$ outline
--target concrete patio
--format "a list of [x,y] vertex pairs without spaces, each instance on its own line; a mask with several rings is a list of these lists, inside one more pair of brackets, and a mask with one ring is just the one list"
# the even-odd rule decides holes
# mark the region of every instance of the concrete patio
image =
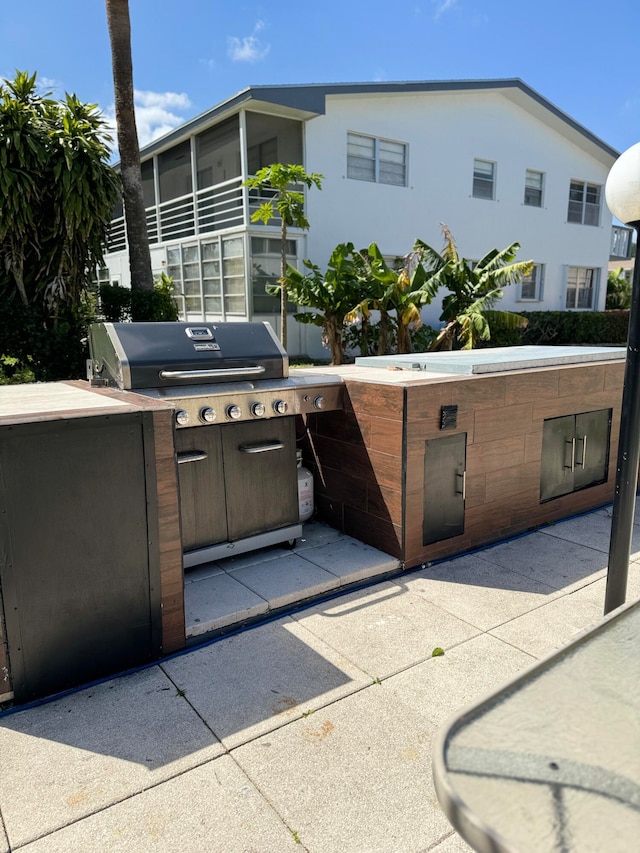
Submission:
[[[343,592],[344,586],[394,569],[392,559],[318,524],[307,525],[297,553],[276,549],[188,577],[186,593],[191,637],[232,624],[239,612],[236,597],[213,612],[202,603],[233,580],[241,585],[253,617],[265,620],[148,667],[0,717],[0,852],[50,853],[76,851],[168,851],[357,853],[455,852],[469,849],[451,828],[436,799],[431,774],[431,750],[435,734],[451,715],[600,620],[603,614],[611,509],[606,507],[479,551]],[[628,601],[640,597],[640,562],[630,568]],[[332,596],[300,608],[302,585],[310,594]],[[640,559],[640,528],[636,524],[632,560]],[[444,656],[431,656],[435,647],[444,648]]]

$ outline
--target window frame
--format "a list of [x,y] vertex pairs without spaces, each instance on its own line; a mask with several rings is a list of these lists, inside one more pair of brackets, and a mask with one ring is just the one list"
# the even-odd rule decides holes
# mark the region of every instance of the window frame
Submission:
[[[603,186],[586,180],[576,179],[571,178],[570,182],[567,212],[567,223],[574,224],[588,225],[594,227],[599,227],[601,215],[602,207]],[[597,204],[588,201],[589,190],[597,190]],[[586,221],[592,217],[588,216],[589,212],[593,212],[594,208],[597,212],[596,221]],[[576,218],[577,207],[578,203],[580,206],[580,217]],[[579,191],[580,193],[580,198],[571,197]]]
[[[543,208],[544,204],[544,183],[545,173],[539,170],[527,169],[525,171],[525,181],[523,203],[526,206],[537,208]],[[539,192],[539,203],[533,203],[527,200],[528,192],[532,192]],[[538,176],[540,180],[540,184],[539,188],[530,186],[528,183],[529,176]]]
[[[379,137],[352,131],[347,131],[347,149],[346,178],[389,186],[408,187],[408,143],[383,137]],[[398,167],[397,163],[390,159],[386,159],[382,156],[385,145],[401,147],[402,162],[401,166],[402,176],[402,182],[383,180],[382,175],[389,172],[389,167]],[[372,157],[360,156],[350,152],[350,145],[358,145],[362,148],[366,147],[357,141],[364,140],[373,145]],[[357,159],[363,164],[368,163],[372,166],[370,178],[352,173],[357,167]],[[392,174],[394,169],[390,168]]]
[[[496,198],[497,176],[497,162],[480,158],[474,158],[473,165],[472,197],[485,200],[490,200],[494,201]],[[491,167],[491,178],[482,177],[482,173],[477,170],[477,164],[483,164]],[[490,183],[491,187],[491,195],[476,192],[480,186],[479,182]]]
[[[545,265],[541,263],[534,263],[531,273],[522,279],[518,286],[518,294],[517,301],[522,302],[541,302],[543,299]],[[523,287],[527,284],[533,284],[535,288],[535,296],[527,296],[523,295]],[[528,280],[533,272],[535,275],[533,281]]]
[[[594,307],[597,303],[600,277],[600,268],[588,267],[570,265],[566,267],[565,286],[565,310],[595,310]],[[580,305],[580,292],[586,290],[591,290],[591,299],[589,305]],[[591,283],[590,288],[585,288],[580,280],[580,273],[585,273],[585,281],[586,279],[586,273],[591,273]],[[575,287],[575,295],[572,305],[568,305],[569,291]],[[570,278],[573,270],[576,270],[576,280],[575,285],[570,285]]]

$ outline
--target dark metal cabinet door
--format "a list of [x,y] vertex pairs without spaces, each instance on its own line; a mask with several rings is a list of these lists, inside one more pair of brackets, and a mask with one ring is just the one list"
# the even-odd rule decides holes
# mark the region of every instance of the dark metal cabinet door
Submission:
[[466,467],[466,433],[453,435],[425,441],[423,533],[423,546],[459,535],[464,532],[465,485]]
[[16,700],[23,701],[48,694],[146,662],[157,654],[153,639],[147,518],[147,491],[145,473],[144,416],[129,414],[3,427],[0,431],[0,560],[0,578],[5,605],[8,646]]
[[241,423],[222,427],[229,542],[263,532],[296,523],[299,518],[295,445],[295,420],[292,416],[279,419],[273,418],[265,421]]
[[176,430],[175,436],[180,494],[180,508],[183,549],[188,551],[227,540],[227,516],[222,451],[221,426],[214,425]]
[[544,501],[572,492],[574,487],[575,454],[576,450],[575,433],[575,415],[569,415],[545,420],[543,427],[540,485],[540,500]]
[[608,473],[611,418],[612,413],[609,409],[577,414],[575,430],[576,446],[574,480],[574,488],[578,489],[606,482]]

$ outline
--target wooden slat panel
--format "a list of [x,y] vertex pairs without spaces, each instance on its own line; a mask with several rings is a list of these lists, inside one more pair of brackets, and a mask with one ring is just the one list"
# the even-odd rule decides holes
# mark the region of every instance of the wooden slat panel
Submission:
[[378,412],[383,413],[386,418],[398,420],[402,420],[404,404],[404,389],[400,386],[393,386],[376,383],[370,383],[356,382],[346,379],[346,394],[355,413],[371,414]]
[[400,560],[402,559],[402,531],[401,527],[350,507],[344,506],[344,529],[347,534],[364,542]]
[[573,397],[579,394],[585,397],[604,391],[605,371],[605,365],[575,366],[569,366],[559,372],[559,395]]
[[526,373],[522,372],[506,377],[505,405],[510,405],[534,399],[558,398],[559,390],[559,370],[535,370]]
[[513,468],[524,464],[525,456],[525,441],[524,434],[519,434],[496,440],[487,440],[468,446],[467,451],[467,468],[469,475]]
[[155,412],[154,417],[154,429],[157,483],[161,591],[162,609],[162,648],[164,655],[176,651],[184,647],[186,639],[185,629],[184,590],[177,470],[174,451],[172,412]]
[[476,411],[475,421],[474,444],[484,441],[488,441],[513,436],[520,436],[524,433],[531,431],[533,424],[533,402],[528,402],[515,405],[501,406],[497,403],[494,407]]

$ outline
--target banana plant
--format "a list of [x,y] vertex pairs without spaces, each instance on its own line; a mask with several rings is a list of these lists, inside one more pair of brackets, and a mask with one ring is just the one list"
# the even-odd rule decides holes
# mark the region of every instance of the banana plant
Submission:
[[402,258],[398,269],[388,266],[377,244],[372,242],[366,251],[360,253],[363,268],[370,282],[370,287],[364,297],[347,316],[347,322],[353,322],[360,316],[364,321],[369,319],[372,310],[377,310],[380,315],[380,333],[378,341],[378,354],[384,354],[390,351],[390,333],[392,322],[392,311],[396,314],[397,348],[399,353],[407,353],[412,351],[411,332],[422,327],[421,308],[431,302],[437,290],[437,286],[432,287],[427,272],[420,262],[419,254],[414,251]]
[[533,261],[514,261],[521,244],[515,242],[503,250],[491,249],[482,259],[475,263],[459,255],[452,233],[445,224],[441,223],[445,243],[441,253],[419,239],[415,242],[414,249],[425,279],[423,286],[431,292],[434,288],[442,286],[449,291],[443,300],[440,320],[445,323],[444,327],[431,345],[429,350],[472,349],[481,341],[490,341],[492,327],[508,329],[521,328],[527,326],[527,320],[520,314],[494,309],[494,305],[502,298],[504,287],[518,283],[533,268]]
[[[308,260],[303,261],[304,267],[309,271],[305,274],[288,264],[286,272],[286,284],[289,299],[299,305],[314,309],[314,311],[294,314],[296,322],[309,323],[322,327],[322,344],[331,352],[331,364],[338,365],[344,363],[343,331],[346,319],[355,304],[361,300],[366,281],[363,280],[361,266],[352,243],[341,243],[333,250],[325,272]],[[272,294],[278,293],[280,289],[278,285],[272,285],[266,288]]]

